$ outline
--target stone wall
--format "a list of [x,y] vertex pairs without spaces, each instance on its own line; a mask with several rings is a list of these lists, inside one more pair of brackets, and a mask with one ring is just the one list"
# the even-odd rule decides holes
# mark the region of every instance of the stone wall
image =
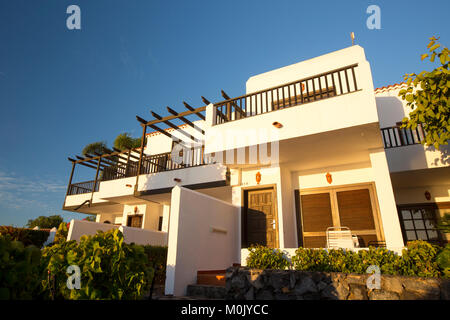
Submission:
[[446,279],[381,275],[380,289],[368,289],[366,284],[369,274],[352,274],[296,271],[292,270],[260,270],[237,267],[227,268],[226,279],[226,299],[247,300],[331,300],[415,300],[419,299],[450,300],[450,280]]

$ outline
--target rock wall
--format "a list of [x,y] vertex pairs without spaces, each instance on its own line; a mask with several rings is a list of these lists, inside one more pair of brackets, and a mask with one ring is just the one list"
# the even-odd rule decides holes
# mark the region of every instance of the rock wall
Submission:
[[419,299],[450,300],[450,280],[433,278],[408,277],[402,276],[380,275],[380,289],[369,289],[367,285],[369,274],[352,274],[296,271],[292,270],[260,270],[237,267],[227,268],[226,279],[226,299],[247,300],[347,300],[415,300]]

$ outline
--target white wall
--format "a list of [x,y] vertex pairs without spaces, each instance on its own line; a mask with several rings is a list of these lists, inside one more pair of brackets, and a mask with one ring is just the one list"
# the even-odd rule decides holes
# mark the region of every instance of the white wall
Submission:
[[142,229],[123,226],[120,226],[119,230],[123,233],[124,237],[124,241],[127,243],[133,243],[141,245],[167,246],[167,232],[158,232],[160,231]]
[[404,243],[399,220],[397,210],[394,194],[390,177],[389,170],[384,149],[373,150],[370,155],[371,162],[378,201],[379,205],[381,218],[385,237],[386,247],[390,249],[397,250],[403,247]]
[[120,228],[116,225],[108,224],[93,222],[82,220],[77,220],[71,219],[70,226],[68,232],[67,241],[74,240],[79,241],[82,235],[93,235],[97,233],[97,231],[106,231]]
[[167,265],[165,291],[166,294],[172,294],[176,296],[185,295],[187,285],[196,283],[196,275],[198,270],[219,270],[228,268],[234,263],[240,263],[239,221],[240,213],[239,208],[209,196],[184,188],[176,186],[172,191]]
[[167,233],[149,230],[114,225],[73,219],[71,220],[68,232],[67,241],[74,240],[79,241],[83,235],[95,235],[99,231],[108,231],[114,229],[119,229],[123,234],[125,243],[133,243],[144,245],[150,245],[167,246]]

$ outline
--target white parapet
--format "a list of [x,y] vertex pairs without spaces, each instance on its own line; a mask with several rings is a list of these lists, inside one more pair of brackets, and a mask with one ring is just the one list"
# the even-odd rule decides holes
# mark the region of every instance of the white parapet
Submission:
[[197,271],[210,270],[223,270],[240,261],[239,208],[223,201],[198,192],[177,186],[173,188],[172,193],[170,219],[165,293],[177,296],[186,294],[186,286],[195,283]]
[[167,246],[167,232],[162,232],[130,227],[88,221],[80,220],[71,220],[67,238],[67,241],[74,240],[79,241],[83,235],[95,235],[99,231],[105,232],[114,229],[119,229],[123,234],[125,243],[133,243],[143,245]]

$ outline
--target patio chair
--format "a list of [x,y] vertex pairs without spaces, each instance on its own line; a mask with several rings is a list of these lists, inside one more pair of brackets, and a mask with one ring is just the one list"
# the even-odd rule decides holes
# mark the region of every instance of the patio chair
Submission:
[[347,227],[328,227],[326,231],[327,243],[327,249],[336,249],[340,248],[349,249],[354,249],[355,247],[354,240],[351,233],[350,229]]

